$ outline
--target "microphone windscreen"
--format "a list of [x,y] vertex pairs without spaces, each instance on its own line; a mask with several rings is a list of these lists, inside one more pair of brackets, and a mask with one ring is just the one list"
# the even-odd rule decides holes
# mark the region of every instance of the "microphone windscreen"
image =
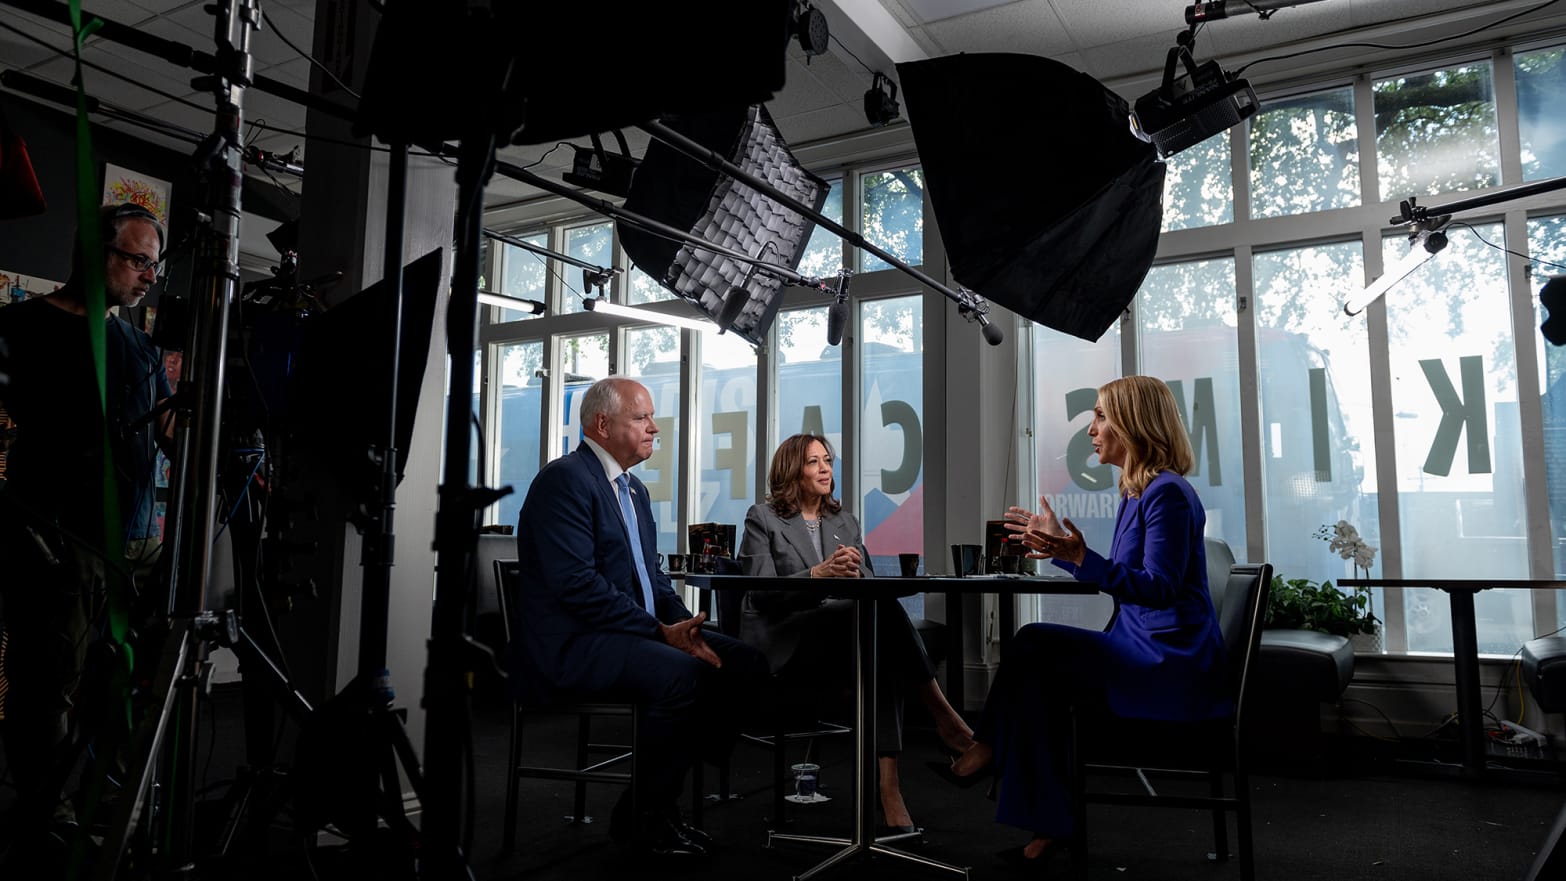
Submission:
[[720,330],[726,331],[732,328],[735,322],[739,317],[750,298],[749,292],[738,286],[731,286],[725,296],[720,310],[717,315],[715,320]]
[[1550,314],[1541,325],[1541,331],[1547,342],[1558,346],[1566,344],[1566,276],[1557,276],[1549,281],[1540,291],[1539,296],[1541,303]]
[[982,327],[982,336],[989,345],[996,346],[1004,341],[1004,333],[1001,328],[993,324],[986,323]]
[[829,346],[840,346],[848,317],[848,304],[844,302],[835,302],[829,306],[827,317],[827,341]]

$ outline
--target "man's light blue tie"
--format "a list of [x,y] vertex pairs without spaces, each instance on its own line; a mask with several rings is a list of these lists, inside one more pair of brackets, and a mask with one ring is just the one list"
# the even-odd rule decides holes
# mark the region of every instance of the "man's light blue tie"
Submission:
[[628,474],[623,472],[616,478],[620,508],[630,539],[630,544],[638,578],[642,589],[644,609],[656,617],[656,609],[652,583],[646,566],[640,539],[640,534],[632,500],[630,495]]

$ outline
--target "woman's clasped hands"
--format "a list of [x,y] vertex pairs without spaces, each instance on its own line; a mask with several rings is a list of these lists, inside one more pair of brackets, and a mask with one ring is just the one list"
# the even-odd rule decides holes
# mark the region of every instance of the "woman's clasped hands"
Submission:
[[809,573],[811,577],[861,577],[861,556],[856,548],[839,545],[824,561],[810,568]]
[[1040,496],[1040,511],[1036,513],[1017,506],[1010,507],[1004,516],[1006,528],[1014,534],[1014,540],[1019,540],[1032,551],[1028,556],[1035,559],[1054,558],[1078,565],[1082,563],[1085,556],[1086,545],[1082,534],[1071,520],[1058,518],[1045,497]]

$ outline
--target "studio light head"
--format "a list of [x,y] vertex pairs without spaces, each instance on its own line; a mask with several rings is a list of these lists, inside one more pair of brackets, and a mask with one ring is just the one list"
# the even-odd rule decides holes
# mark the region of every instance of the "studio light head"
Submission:
[[872,87],[864,93],[864,110],[868,123],[875,128],[885,125],[900,117],[900,106],[896,98],[898,86],[883,73],[875,72]]
[[[1162,84],[1136,101],[1130,117],[1131,131],[1139,138],[1154,145],[1161,157],[1165,158],[1195,145],[1238,124],[1256,112],[1259,105],[1254,91],[1246,80],[1232,77],[1214,61],[1198,66],[1192,56],[1190,31],[1180,34],[1179,44],[1168,51]],[[1176,71],[1183,64],[1186,75],[1176,78]]]
[[[623,207],[628,211],[691,233],[705,240],[792,271],[798,266],[816,222],[735,179],[706,167],[655,139],[645,152],[644,167]],[[753,265],[622,222],[617,225],[617,235],[632,262],[666,289],[692,303],[724,329],[760,346],[776,314],[783,283],[778,274],[755,270]],[[830,185],[798,163],[763,105],[688,115],[665,121],[666,126],[810,208],[819,212]]]
[[634,173],[640,164],[640,160],[630,155],[627,143],[621,131],[617,129],[613,133],[620,149],[619,153],[606,152],[598,134],[591,135],[592,149],[587,149],[573,144],[568,144],[575,152],[572,170],[561,175],[564,181],[573,185],[621,197],[629,194]]
[[807,58],[827,53],[830,36],[828,23],[824,14],[808,2],[801,2],[796,5],[793,16],[793,29],[797,39]]

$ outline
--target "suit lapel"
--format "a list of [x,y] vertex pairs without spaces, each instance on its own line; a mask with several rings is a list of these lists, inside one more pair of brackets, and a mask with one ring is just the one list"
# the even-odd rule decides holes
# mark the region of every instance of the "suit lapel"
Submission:
[[815,546],[805,525],[805,518],[797,512],[788,518],[780,518],[782,522],[782,533],[794,549],[799,558],[807,567],[812,566],[821,561],[821,555]]
[[[633,584],[622,585],[621,589],[640,606],[641,602],[641,587],[635,572],[635,561],[629,544],[633,539],[630,534],[619,504],[617,488],[608,480],[602,464],[593,450],[584,443],[579,446],[575,454],[582,458],[584,468],[590,476],[601,504],[607,506],[608,517],[618,525],[618,533],[625,542],[624,553],[626,562]],[[616,533],[605,531],[604,538]],[[633,487],[638,483],[632,476]]]

